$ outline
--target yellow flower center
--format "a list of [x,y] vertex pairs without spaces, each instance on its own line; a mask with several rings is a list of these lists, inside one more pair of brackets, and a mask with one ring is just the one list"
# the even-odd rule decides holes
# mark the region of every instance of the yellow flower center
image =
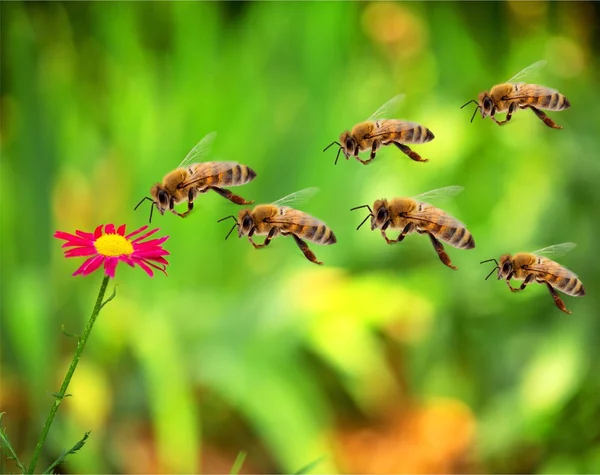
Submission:
[[129,255],[133,253],[134,249],[132,243],[124,237],[118,234],[106,234],[95,240],[95,247],[98,253],[107,256],[112,256]]

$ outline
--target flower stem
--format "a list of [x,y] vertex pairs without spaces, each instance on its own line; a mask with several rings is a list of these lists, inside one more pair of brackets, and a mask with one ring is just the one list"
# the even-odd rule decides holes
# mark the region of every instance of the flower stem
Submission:
[[105,275],[101,285],[94,309],[86,326],[82,334],[78,339],[76,351],[60,389],[58,393],[54,394],[55,400],[42,431],[42,433],[35,448],[29,468],[28,473],[33,474],[41,451],[49,430],[59,406],[66,395],[66,392],[70,382],[86,344],[97,317],[103,305],[103,301],[105,293],[109,280],[109,276]]

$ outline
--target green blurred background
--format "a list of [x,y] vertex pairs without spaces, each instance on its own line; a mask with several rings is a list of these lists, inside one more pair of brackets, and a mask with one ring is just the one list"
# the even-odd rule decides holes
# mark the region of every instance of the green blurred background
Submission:
[[[324,455],[314,472],[390,473],[489,472],[600,472],[600,333],[596,237],[600,232],[600,161],[598,157],[600,6],[592,3],[416,3],[1,3],[2,360],[0,410],[16,450],[27,462],[76,344],[60,331],[81,332],[101,283],[100,273],[84,278],[70,277],[82,259],[64,259],[54,231],[92,230],[101,223],[127,223],[130,230],[146,224],[148,208],[133,212],[133,207],[208,131],[219,131],[212,157],[243,162],[258,171],[256,181],[232,191],[264,203],[312,185],[321,191],[301,208],[327,222],[339,237],[336,246],[311,246],[324,266],[309,264],[291,239],[276,239],[268,249],[255,250],[246,240],[224,239],[230,225],[215,221],[240,209],[212,192],[199,198],[189,219],[154,214],[171,254],[168,277],[149,278],[140,270],[120,266],[115,281],[118,297],[103,309],[49,437],[39,470],[91,430],[87,446],[60,469],[69,473],[175,473],[228,472],[240,450],[248,453],[242,473],[291,472]],[[348,210],[381,197],[408,196],[457,183],[466,191],[443,207],[466,223],[478,242],[474,250],[447,249],[459,272],[441,265],[427,238],[414,235],[392,248],[366,227],[354,230],[365,214]],[[370,166],[344,160],[334,166],[335,151],[322,148],[397,93],[408,95],[396,117],[419,122],[435,132],[435,141],[414,148],[431,162],[414,163],[396,149],[384,148]],[[503,282],[482,280],[492,268],[478,263],[506,252],[529,251],[565,241],[576,241],[579,247],[558,261],[578,273],[587,288],[586,298],[563,297],[571,316],[559,312],[545,288],[534,284],[521,294],[511,294]],[[501,129],[488,119],[469,122],[473,109],[459,106],[541,58],[549,62],[535,82],[563,91],[573,105],[568,111],[548,114],[565,130],[551,130],[527,110],[519,112]],[[2,460],[2,471],[16,470],[12,463]]]

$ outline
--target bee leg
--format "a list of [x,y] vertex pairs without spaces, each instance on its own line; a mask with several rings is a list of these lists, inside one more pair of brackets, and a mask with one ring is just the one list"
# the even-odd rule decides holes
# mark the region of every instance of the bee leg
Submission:
[[569,314],[573,313],[567,309],[564,303],[556,291],[550,284],[546,282],[546,284],[553,299],[557,307],[562,311],[568,314]]
[[510,121],[513,113],[516,109],[517,108],[517,104],[518,103],[514,102],[510,104],[507,114],[506,119],[503,121],[499,121],[501,122],[496,121],[498,125],[503,125]]
[[294,234],[291,234],[292,236],[303,253],[308,260],[316,264],[321,265],[323,264],[323,262],[317,261],[317,259],[315,255],[309,248],[305,241],[304,241]]
[[457,267],[453,266],[449,257],[445,251],[443,246],[441,242],[436,239],[433,234],[427,232],[434,247],[441,261],[447,266],[454,270],[457,270]]
[[232,193],[231,191],[217,187],[211,186],[209,188],[230,201],[236,204],[241,205],[254,203],[254,201],[248,201],[241,197]]
[[[409,232],[411,232],[413,228],[413,224],[409,223],[403,230],[399,235],[397,239],[392,240],[387,237],[385,228],[380,231],[388,244],[393,244],[399,242],[401,242]],[[384,227],[387,228],[387,225]]]
[[372,146],[371,152],[370,154],[370,158],[366,160],[359,159],[356,155],[357,160],[358,160],[365,165],[371,162],[375,157],[378,149],[379,149],[380,145],[380,141],[376,140],[374,140]]
[[529,273],[523,282],[520,287],[516,288],[511,287],[507,279],[507,283],[512,292],[518,292],[524,290],[528,284],[530,284],[534,279],[534,275]]
[[407,146],[398,142],[393,142],[401,151],[407,155],[413,160],[419,162],[427,162],[430,160],[422,158],[419,154],[413,151]]
[[250,241],[256,249],[264,247],[268,245],[275,235],[277,231],[277,227],[272,227],[269,232],[265,240],[262,244],[257,244],[252,241],[251,236],[249,236]]
[[193,207],[194,192],[192,188],[190,188],[188,195],[188,208],[186,212],[182,213],[177,213],[177,215],[183,218],[185,218],[192,211]]
[[563,127],[559,125],[558,125],[551,119],[542,111],[530,105],[526,105],[526,106],[522,108],[530,108],[537,116],[540,120],[541,120],[549,127],[557,129],[562,129]]

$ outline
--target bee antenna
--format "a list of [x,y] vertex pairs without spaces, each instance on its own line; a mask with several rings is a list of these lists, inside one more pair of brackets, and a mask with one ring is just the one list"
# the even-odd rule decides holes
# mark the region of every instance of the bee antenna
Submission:
[[237,222],[237,220],[234,215],[231,215],[224,217],[218,220],[217,223],[219,223],[225,220],[230,218]]
[[469,104],[473,102],[477,104],[478,104],[477,101],[473,100],[471,100],[469,101],[462,106],[461,105],[461,109],[463,108]]
[[154,201],[149,197],[145,197],[135,206],[134,211],[137,210],[137,209],[144,201],[149,200],[153,202],[154,204]]
[[475,109],[470,122],[472,123],[475,117],[478,110],[482,108],[478,105],[477,106]]
[[342,149],[340,145],[340,149],[339,147],[336,157],[336,161],[335,159],[334,165],[338,165],[337,164],[339,157],[340,154]]
[[239,226],[239,225],[236,218],[232,215],[230,215],[220,219],[217,221],[218,223],[230,218],[234,220],[235,222],[231,229],[226,236],[225,240],[229,239],[228,238],[235,228]]
[[350,211],[359,210],[357,209],[367,208],[372,215],[372,211],[370,207],[370,206],[365,204],[365,205],[358,206],[350,209]]
[[371,217],[373,217],[373,214],[370,214],[365,217],[365,218],[359,225],[356,229],[359,230],[366,221]]
[[496,259],[492,258],[492,259],[485,260],[480,262],[480,264],[483,264],[489,262],[494,262],[495,264],[495,266],[485,279],[486,280],[498,269],[500,268]]
[[326,147],[323,151],[324,152],[330,148],[331,146],[335,144],[339,146],[340,147],[341,147],[340,143],[336,141],[333,142]]

